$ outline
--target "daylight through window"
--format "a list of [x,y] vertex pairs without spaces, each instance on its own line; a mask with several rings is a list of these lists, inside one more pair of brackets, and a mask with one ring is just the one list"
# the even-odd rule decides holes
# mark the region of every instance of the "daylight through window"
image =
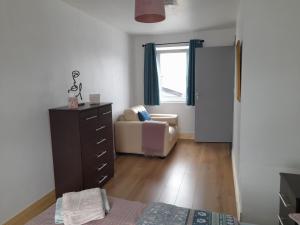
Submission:
[[160,87],[160,100],[162,103],[167,102],[186,102],[186,90],[188,63],[188,46],[180,46],[178,47],[157,47],[157,57]]

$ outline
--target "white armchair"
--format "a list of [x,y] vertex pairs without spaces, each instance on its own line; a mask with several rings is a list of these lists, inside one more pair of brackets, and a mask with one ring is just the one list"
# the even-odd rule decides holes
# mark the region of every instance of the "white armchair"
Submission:
[[[139,120],[138,116],[138,112],[147,110],[142,106],[136,106],[129,109],[125,110],[123,116],[122,114],[115,123],[115,147],[117,152],[126,153],[140,154],[144,154],[142,150],[142,126],[143,122]],[[167,156],[177,141],[178,137],[178,116],[175,114],[150,114],[152,120],[164,122],[165,129],[164,138],[164,142],[163,155],[160,156],[164,157]]]

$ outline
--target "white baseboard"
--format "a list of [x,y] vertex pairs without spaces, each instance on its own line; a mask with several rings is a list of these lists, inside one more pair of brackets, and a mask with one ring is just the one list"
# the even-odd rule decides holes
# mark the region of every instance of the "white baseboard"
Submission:
[[194,140],[195,138],[194,137],[194,133],[179,133],[179,139],[190,140]]
[[235,197],[236,201],[237,215],[239,221],[241,218],[242,209],[241,206],[241,200],[240,196],[239,183],[238,179],[236,163],[235,158],[233,153],[232,156],[232,161],[233,177],[234,181]]

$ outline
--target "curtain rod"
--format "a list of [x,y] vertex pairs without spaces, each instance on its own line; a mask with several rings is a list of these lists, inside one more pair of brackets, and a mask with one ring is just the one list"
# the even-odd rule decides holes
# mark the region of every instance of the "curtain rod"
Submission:
[[[178,44],[189,44],[189,42],[175,42],[171,43],[164,43],[154,44],[157,46],[165,45]],[[145,47],[146,45],[147,44],[143,44],[142,47]],[[201,40],[199,41],[203,43],[204,41],[205,40]]]

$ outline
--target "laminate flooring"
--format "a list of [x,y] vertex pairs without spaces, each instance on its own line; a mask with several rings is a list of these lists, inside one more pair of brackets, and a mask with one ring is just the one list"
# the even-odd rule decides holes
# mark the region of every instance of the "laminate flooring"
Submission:
[[179,140],[170,154],[165,159],[147,157],[135,155],[118,155],[116,160],[115,175],[105,186],[108,193],[111,196],[123,198],[128,200],[137,201],[148,203],[153,201],[157,201],[195,209],[204,209],[218,212],[231,214],[237,216],[234,189],[232,166],[229,144],[221,143],[196,143],[191,140]]

